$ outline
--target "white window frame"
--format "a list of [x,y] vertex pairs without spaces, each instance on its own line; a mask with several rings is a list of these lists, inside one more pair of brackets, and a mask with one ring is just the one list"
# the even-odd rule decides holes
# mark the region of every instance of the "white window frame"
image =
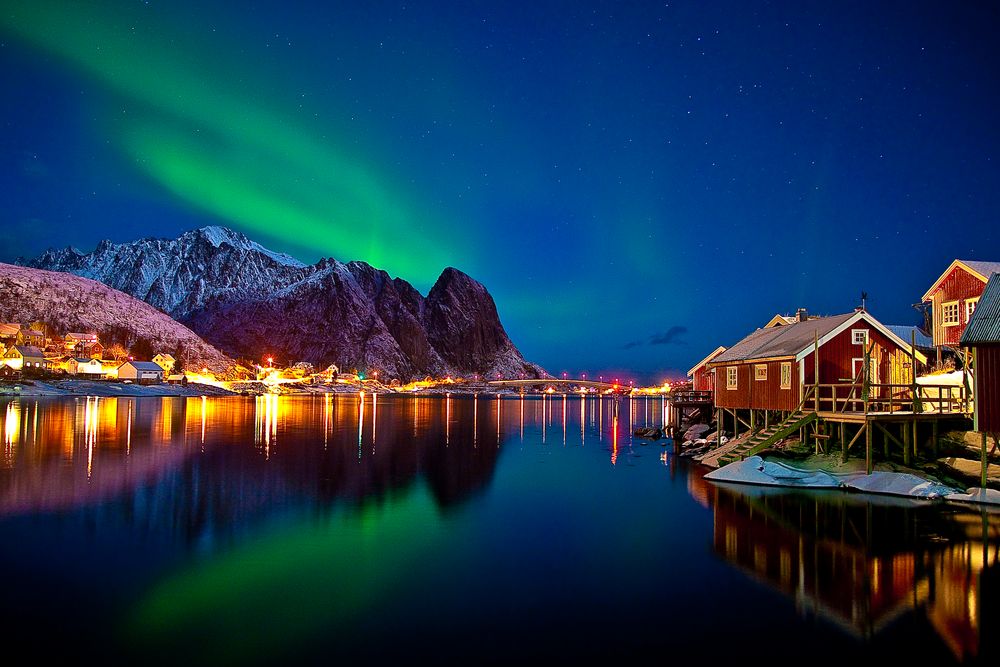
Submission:
[[977,306],[980,297],[974,297],[976,298],[966,299],[965,302],[965,320],[967,324],[970,320]]
[[[866,329],[852,329],[851,332],[852,340],[852,344],[857,345],[867,346],[869,339],[869,331]],[[863,339],[861,340],[858,339],[858,334],[861,334]]]
[[727,366],[726,368],[727,372],[726,385],[727,390],[738,390],[738,367],[734,366]]
[[754,373],[755,381],[767,381],[767,364],[754,364]]
[[[960,308],[958,299],[953,301],[945,302],[942,303],[941,320],[943,327],[960,326],[961,324]],[[954,306],[954,321],[950,321],[947,317],[947,312],[948,308]]]
[[787,390],[791,390],[792,380],[792,366],[791,362],[782,362],[780,369],[780,389]]

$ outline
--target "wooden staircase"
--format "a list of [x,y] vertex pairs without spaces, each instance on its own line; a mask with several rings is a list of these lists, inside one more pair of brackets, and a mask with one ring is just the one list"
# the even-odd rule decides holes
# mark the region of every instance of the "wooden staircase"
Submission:
[[731,451],[722,456],[718,460],[720,467],[738,460],[742,460],[763,450],[780,440],[787,437],[801,428],[815,421],[818,417],[816,412],[805,412],[798,410],[789,415],[785,420],[766,429],[756,432],[744,442]]

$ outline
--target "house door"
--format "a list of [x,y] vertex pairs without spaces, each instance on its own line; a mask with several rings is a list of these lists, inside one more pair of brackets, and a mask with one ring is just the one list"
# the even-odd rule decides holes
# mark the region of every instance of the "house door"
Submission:
[[864,358],[852,358],[852,381],[860,383],[864,380],[861,376],[864,364]]

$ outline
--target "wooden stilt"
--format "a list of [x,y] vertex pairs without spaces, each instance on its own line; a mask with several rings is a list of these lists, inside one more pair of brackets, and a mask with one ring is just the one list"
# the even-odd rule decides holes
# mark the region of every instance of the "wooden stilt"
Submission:
[[981,433],[981,487],[985,489],[987,481],[988,463],[987,434],[985,431]]
[[903,455],[903,461],[904,465],[911,465],[910,431],[906,426],[905,421],[901,427],[902,433]]
[[938,436],[939,430],[938,420],[934,419],[932,422],[932,449],[935,460],[938,458],[939,452]]
[[840,440],[842,449],[842,462],[846,463],[848,456],[847,449],[846,430],[846,426],[844,422],[839,423],[840,436]]
[[867,421],[862,427],[865,431],[866,439],[866,468],[867,474],[871,474],[873,470],[872,445],[872,433]]
[[912,454],[913,459],[915,462],[918,455],[918,423],[915,418],[912,422],[912,435],[911,439],[913,451]]
[[890,443],[887,430],[879,424],[879,427],[882,432],[883,450],[884,459],[889,460],[890,458]]

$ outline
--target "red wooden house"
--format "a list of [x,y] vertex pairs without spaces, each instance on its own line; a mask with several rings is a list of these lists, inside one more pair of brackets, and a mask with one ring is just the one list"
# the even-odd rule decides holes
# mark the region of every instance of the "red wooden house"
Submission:
[[687,376],[691,379],[693,391],[713,391],[714,387],[714,373],[707,365],[720,354],[726,350],[725,346],[720,346],[688,371]]
[[961,345],[973,348],[975,357],[974,381],[975,385],[975,415],[976,431],[987,433],[1000,434],[1000,273],[996,273],[990,278],[977,307],[960,340]]
[[[791,412],[800,405],[806,386],[816,384],[814,350],[818,339],[819,384],[836,384],[859,383],[866,349],[871,350],[869,382],[905,384],[912,382],[910,344],[902,340],[862,308],[854,312],[830,317],[812,318],[800,313],[800,321],[788,325],[759,329],[711,360],[708,365],[716,374],[715,406],[720,408]],[[914,355],[918,363],[926,363],[926,357],[917,350]]]
[[958,347],[963,333],[976,308],[990,275],[1000,271],[1000,262],[991,262],[956,259],[923,296],[923,302],[931,303],[932,327],[932,338],[934,346],[940,351],[941,347]]

